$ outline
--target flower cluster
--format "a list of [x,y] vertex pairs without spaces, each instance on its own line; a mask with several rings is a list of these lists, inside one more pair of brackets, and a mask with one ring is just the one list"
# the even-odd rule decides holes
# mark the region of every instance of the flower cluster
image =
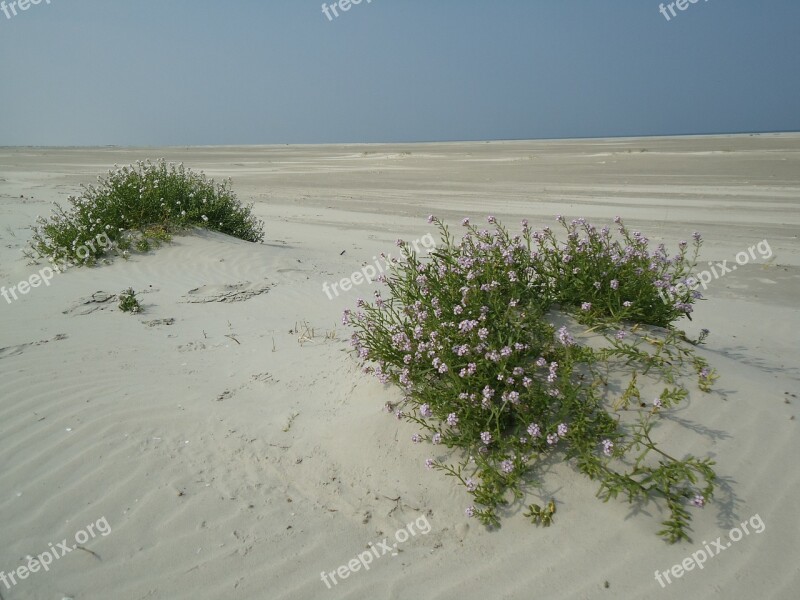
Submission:
[[[465,512],[487,524],[498,525],[497,508],[508,503],[508,493],[519,499],[524,481],[552,454],[574,459],[579,470],[601,483],[601,493],[610,498],[624,491],[632,502],[640,497],[664,496],[672,512],[664,535],[673,541],[685,537],[688,524],[682,504],[697,495],[712,497],[714,475],[707,462],[692,458],[667,460],[650,467],[640,463],[633,472],[618,471],[612,461],[638,449],[644,455],[657,447],[650,436],[651,419],[659,418],[661,411],[640,409],[641,422],[627,427],[608,409],[609,402],[599,390],[603,368],[622,357],[628,365],[655,366],[667,382],[675,379],[668,370],[681,361],[666,361],[678,336],[668,336],[652,356],[641,349],[642,337],[631,324],[665,327],[690,311],[664,305],[657,294],[664,283],[687,275],[692,267],[685,246],[672,258],[661,245],[650,253],[647,238],[617,222],[621,242],[605,227],[600,230],[580,219],[565,223],[566,241],[560,242],[549,228],[534,232],[523,220],[521,235],[512,235],[493,217],[488,217],[494,232],[474,226],[465,218],[466,234],[456,243],[445,224],[434,218],[444,242],[425,262],[414,254],[393,265],[385,280],[390,293],[374,304],[358,301],[356,311],[346,311],[344,321],[355,329],[351,342],[366,371],[401,388],[411,409],[397,415],[419,424],[435,447],[460,448],[468,458],[458,465],[447,464],[440,458],[427,458],[426,466],[456,477],[476,501]],[[597,352],[575,341],[581,323],[604,332],[611,348]],[[685,397],[681,389],[664,390],[665,408]],[[554,310],[573,322],[557,329],[549,322]],[[698,373],[701,383],[711,379],[710,370]],[[704,488],[693,486],[699,475],[708,482]],[[679,358],[691,351],[674,351]],[[671,480],[661,477],[669,469]]]
[[132,246],[141,251],[149,250],[151,242],[158,242],[168,239],[171,233],[193,226],[209,228],[250,242],[263,241],[263,223],[252,215],[251,207],[241,205],[232,190],[230,179],[218,184],[212,179],[161,159],[155,163],[138,161],[135,165],[114,168],[98,179],[97,185],[84,185],[82,194],[67,198],[70,206],[67,210],[56,204],[50,219],[39,217],[33,229],[31,248],[37,255],[55,261],[72,261],[78,264],[93,264],[111,248],[89,246],[92,251],[82,254],[78,251],[99,235],[104,235],[125,253]]

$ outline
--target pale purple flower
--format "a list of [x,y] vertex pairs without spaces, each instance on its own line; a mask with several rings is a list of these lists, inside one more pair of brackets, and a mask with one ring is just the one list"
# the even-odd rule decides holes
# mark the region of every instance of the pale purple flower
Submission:
[[606,439],[602,441],[603,451],[603,453],[607,456],[611,456],[614,444],[608,439]]
[[558,362],[551,362],[549,369],[549,373],[547,379],[548,383],[554,383],[557,377]]
[[429,458],[425,460],[425,465],[428,469],[432,469],[434,465],[434,460],[431,458]]
[[484,340],[488,337],[489,332],[487,328],[483,328],[479,329],[478,334],[479,339]]
[[581,310],[584,311],[590,311],[592,307],[592,304],[588,302],[583,302],[581,305]]
[[505,460],[501,462],[501,469],[504,473],[508,474],[512,472],[514,468],[514,464],[513,461],[509,460]]
[[488,215],[487,220],[490,224],[495,224],[496,222],[496,218],[493,216],[489,216]]
[[432,412],[430,406],[426,403],[420,406],[420,413],[422,416],[427,418],[432,416]]
[[432,437],[432,443],[437,445],[441,443],[441,434],[437,432]]
[[474,516],[475,512],[475,508],[474,506],[470,506],[465,509],[465,515],[470,518]]
[[477,488],[477,484],[472,478],[468,478],[465,482],[466,487],[469,492],[474,492]]
[[700,495],[695,495],[695,496],[691,501],[692,504],[697,507],[702,508],[703,508],[705,504],[705,500],[704,496]]
[[519,393],[515,391],[513,391],[508,394],[508,398],[512,404],[517,405],[515,404],[519,404],[520,400],[519,397],[520,399]]
[[527,429],[528,434],[533,438],[536,438],[541,437],[541,430],[539,425],[534,423],[535,424],[530,424]]
[[611,289],[613,290],[617,290],[619,285],[619,284],[618,280],[614,279],[615,280],[611,280],[610,285]]
[[657,409],[661,408],[662,406],[662,402],[660,398],[655,398],[653,401],[653,406]]
[[570,346],[574,345],[574,339],[571,335],[567,330],[566,326],[562,326],[557,332],[559,341],[565,346]]
[[492,440],[492,435],[490,432],[486,431],[481,433],[480,436],[482,442],[487,445],[491,444]]
[[554,445],[558,442],[559,438],[557,434],[552,434],[552,433],[547,435],[547,441],[548,445]]
[[622,303],[625,308],[628,308],[632,306],[632,302],[628,301],[626,301]]
[[478,321],[474,320],[465,320],[459,323],[459,331],[462,333],[466,333],[472,330],[476,326],[478,325]]
[[564,423],[560,423],[557,428],[558,436],[561,437],[565,437],[568,431],[568,426]]
[[433,215],[429,215],[427,218],[427,223],[430,224],[434,222],[435,218]]
[[620,341],[625,339],[628,336],[627,332],[623,330],[619,330],[615,335],[615,338]]
[[411,437],[411,441],[414,443],[420,443],[422,440],[421,436],[418,434],[413,434]]
[[462,221],[462,226],[468,226],[470,223],[470,219],[468,218],[464,218]]
[[454,427],[458,424],[459,420],[456,414],[457,413],[450,413],[448,416],[446,421],[449,426]]

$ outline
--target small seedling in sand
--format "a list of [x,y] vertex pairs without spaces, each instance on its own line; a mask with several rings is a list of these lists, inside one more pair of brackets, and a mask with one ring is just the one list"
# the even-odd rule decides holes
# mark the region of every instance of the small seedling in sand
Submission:
[[[435,455],[425,461],[427,468],[440,471],[463,484],[474,501],[464,512],[487,525],[498,526],[507,505],[519,502],[556,459],[562,459],[599,484],[598,496],[605,501],[621,496],[638,508],[652,500],[665,504],[668,514],[659,533],[671,542],[690,538],[690,505],[701,508],[713,495],[716,477],[711,459],[667,454],[654,439],[654,424],[689,395],[683,380],[696,374],[699,388],[708,392],[716,376],[673,322],[690,314],[699,294],[689,291],[672,304],[664,304],[660,292],[690,278],[702,241],[697,233],[692,244],[680,241],[678,253],[670,256],[663,244],[651,249],[649,239],[615,219],[618,235],[580,219],[570,222],[557,218],[564,230],[561,242],[549,227],[535,232],[523,220],[520,235],[512,235],[491,216],[492,231],[463,222],[467,233],[457,243],[444,223],[431,217],[441,232],[442,244],[423,261],[401,240],[404,259],[392,259],[389,271],[378,280],[389,288],[386,296],[376,290],[372,304],[359,298],[356,311],[346,310],[342,321],[356,330],[350,340],[365,368],[382,382],[398,385],[405,398],[399,405],[387,404],[396,417],[418,424],[422,430],[411,437],[413,443],[430,442]],[[553,501],[544,508],[532,503],[527,514],[534,522],[549,524],[556,509]]]
[[529,505],[528,510],[523,516],[530,518],[534,524],[540,524],[544,526],[549,526],[552,522],[553,517],[556,511],[555,501],[551,499],[546,506],[543,508],[537,504],[533,504]]
[[119,294],[119,307],[121,311],[136,314],[141,312],[142,308],[136,297],[136,293],[132,288],[128,288]]

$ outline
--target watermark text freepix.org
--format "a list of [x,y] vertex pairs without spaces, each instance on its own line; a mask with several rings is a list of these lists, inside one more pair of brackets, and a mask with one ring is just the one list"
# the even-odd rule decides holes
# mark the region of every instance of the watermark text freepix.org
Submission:
[[[668,21],[677,16],[675,9],[676,8],[681,11],[687,10],[690,4],[695,4],[699,2],[699,0],[675,0],[674,2],[670,2],[665,5],[663,2],[659,6],[659,11],[666,19]],[[703,0],[706,2],[709,0]]]
[[[31,6],[40,4],[43,0],[15,0],[8,2],[4,0],[0,3],[0,9],[5,15],[7,19],[10,19],[18,14],[17,10],[22,11],[27,11]],[[45,3],[49,5],[52,0],[44,0]]]
[[398,543],[402,543],[408,540],[410,536],[415,536],[418,532],[426,536],[432,529],[426,515],[422,515],[413,522],[396,531],[394,538],[396,542],[390,545],[388,537],[374,545],[370,542],[366,551],[362,552],[345,564],[330,572],[321,571],[321,579],[326,585],[328,589],[332,589],[332,585],[338,585],[337,575],[341,580],[345,579],[362,568],[369,571],[372,561],[385,555],[398,556]]
[[77,549],[99,534],[104,537],[111,533],[111,528],[106,518],[102,517],[94,523],[91,523],[84,529],[77,532],[74,537],[75,543],[70,546],[66,538],[57,544],[49,543],[49,549],[35,557],[31,556],[26,557],[27,561],[9,573],[0,570],[0,581],[5,585],[6,589],[10,589],[21,581],[28,578],[31,574],[42,570],[49,571],[50,565],[56,560]]
[[664,589],[671,581],[670,574],[677,579],[683,576],[684,572],[693,570],[696,566],[702,570],[706,561],[710,558],[717,555],[731,546],[733,542],[737,542],[742,539],[743,535],[749,535],[748,524],[752,527],[755,533],[762,533],[765,529],[765,523],[757,513],[747,521],[742,522],[739,526],[731,529],[728,534],[729,540],[724,544],[720,536],[709,544],[705,541],[701,542],[705,548],[693,552],[691,556],[687,557],[680,563],[663,572],[655,570],[655,578]]
[[[322,11],[329,21],[333,21],[334,17],[338,18],[340,16],[338,10],[345,12],[349,11],[352,7],[352,6],[361,4],[362,0],[338,0],[338,2],[333,2],[330,6],[326,3],[322,3]],[[370,4],[373,0],[366,0],[366,4]]]
[[[381,259],[374,256],[375,266],[371,264],[367,264],[359,271],[355,271],[351,275],[331,284],[324,282],[322,288],[328,298],[332,300],[334,296],[338,297],[339,293],[338,286],[344,292],[350,291],[355,286],[365,282],[370,283],[386,271],[388,271],[388,264],[392,259],[390,254],[388,255],[381,254]],[[430,233],[428,233],[420,239],[415,240],[407,245],[412,250],[419,255],[420,250],[419,245],[422,244],[425,249],[429,251],[436,247],[436,242]],[[400,253],[401,257],[407,258],[405,247],[401,246]],[[383,264],[380,262],[383,258]]]
[[[9,288],[4,286],[0,287],[0,294],[9,304],[18,299],[17,292],[21,295],[26,295],[33,288],[41,286],[42,283],[49,287],[51,281],[56,273],[62,273],[75,264],[64,260],[60,265],[55,263],[51,266],[45,267],[37,273],[33,274],[28,278]],[[96,235],[94,242],[91,240],[77,249],[77,255],[81,258],[85,258],[90,255],[89,248],[93,251],[97,250],[95,242],[104,249],[110,249],[113,244],[112,240],[104,233]],[[81,251],[85,251],[85,256],[81,256]]]
[[676,300],[675,296],[684,297],[688,291],[694,291],[700,284],[705,291],[712,279],[718,279],[728,273],[735,271],[738,265],[746,265],[751,259],[756,260],[755,250],[758,250],[759,255],[762,260],[767,260],[773,256],[769,242],[765,239],[757,244],[749,247],[747,251],[743,251],[736,254],[735,258],[737,265],[727,266],[727,259],[717,263],[709,262],[710,270],[702,270],[695,276],[687,278],[685,282],[678,282],[671,286],[666,286],[668,299],[665,295],[663,288],[659,290],[659,294],[664,304],[674,303]]

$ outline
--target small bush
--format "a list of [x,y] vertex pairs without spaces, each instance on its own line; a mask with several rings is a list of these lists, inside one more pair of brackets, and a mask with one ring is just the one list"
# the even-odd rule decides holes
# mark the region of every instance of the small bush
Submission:
[[[499,525],[498,508],[523,498],[524,492],[555,456],[568,460],[581,472],[600,483],[599,496],[606,500],[621,494],[634,504],[662,498],[670,514],[659,533],[672,542],[688,538],[690,515],[685,504],[703,505],[714,493],[713,461],[689,456],[675,459],[654,442],[653,428],[662,414],[689,395],[678,379],[692,369],[702,390],[707,390],[716,376],[672,323],[690,312],[696,296],[688,295],[670,306],[662,301],[659,291],[689,277],[702,241],[696,233],[692,257],[683,241],[677,254],[670,258],[662,244],[650,252],[648,239],[618,222],[619,240],[605,227],[599,230],[582,219],[563,224],[567,241],[559,242],[552,230],[532,231],[524,220],[521,234],[513,237],[491,216],[495,231],[480,230],[464,220],[467,232],[457,244],[444,224],[431,217],[441,230],[442,244],[424,261],[400,240],[405,259],[393,259],[389,275],[381,278],[391,293],[385,300],[378,291],[372,304],[359,299],[357,311],[346,310],[342,321],[356,328],[351,341],[367,371],[401,388],[405,396],[400,406],[386,405],[399,418],[417,423],[423,430],[411,438],[413,442],[431,441],[440,456],[427,459],[426,467],[444,472],[464,485],[475,501],[465,512],[489,525]],[[536,523],[549,524],[556,510],[552,498],[545,508],[531,503],[526,514]],[[450,465],[442,458],[443,448],[459,450],[460,462]],[[660,390],[644,402],[642,389]],[[555,319],[567,323],[559,328],[552,324]],[[622,379],[618,395],[611,392]]]
[[[70,208],[64,209],[57,202],[50,219],[40,217],[33,229],[31,247],[41,257],[46,257],[53,261],[69,261],[74,264],[91,264],[114,248],[127,252],[132,248],[141,252],[170,239],[172,234],[188,227],[200,226],[252,242],[263,241],[263,223],[252,214],[251,206],[243,207],[236,198],[229,179],[219,184],[180,165],[168,164],[162,159],[154,163],[147,161],[109,171],[105,177],[98,177],[98,185],[83,186],[82,195],[68,198]],[[109,243],[101,245],[89,243],[105,235]]]
[[141,312],[142,308],[136,297],[136,293],[132,288],[128,288],[120,293],[118,297],[119,301],[119,309],[124,312],[128,312],[135,314]]

